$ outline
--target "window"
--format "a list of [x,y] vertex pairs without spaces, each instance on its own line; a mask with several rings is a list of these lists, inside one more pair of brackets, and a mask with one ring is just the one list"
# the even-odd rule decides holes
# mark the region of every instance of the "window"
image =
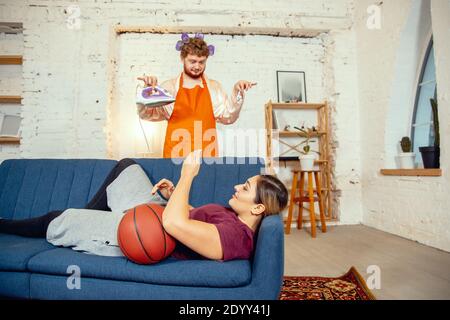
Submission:
[[412,123],[411,134],[413,146],[413,150],[416,154],[416,161],[421,163],[421,156],[418,148],[422,146],[432,146],[434,143],[434,135],[432,117],[432,111],[430,103],[430,98],[437,98],[434,56],[433,41],[431,38],[428,46],[422,66],[421,72],[417,89]]

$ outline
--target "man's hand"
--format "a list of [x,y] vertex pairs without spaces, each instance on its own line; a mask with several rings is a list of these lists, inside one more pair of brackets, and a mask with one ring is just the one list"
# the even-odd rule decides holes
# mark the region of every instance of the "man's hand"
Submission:
[[146,120],[151,120],[154,116],[158,116],[158,112],[157,108],[146,107],[142,105],[138,105],[137,107],[138,109],[138,113],[140,118]]
[[198,174],[200,166],[202,154],[202,149],[197,149],[199,150],[195,150],[188,155],[185,159],[182,166],[181,175],[182,177],[193,178]]
[[240,92],[242,97],[244,97],[245,93],[245,91],[247,91],[257,84],[256,82],[252,82],[244,80],[239,80],[234,86],[235,93],[236,92]]
[[146,87],[153,87],[157,85],[158,83],[157,77],[155,76],[146,76],[145,73],[142,77],[138,77],[137,79],[143,81],[144,81],[145,88]]
[[[157,110],[153,108],[147,108],[143,106],[138,106],[138,112],[139,116],[141,119],[145,119],[152,118],[157,112]],[[142,77],[138,77],[137,79],[143,81],[145,87],[153,87],[157,85],[158,81],[156,76],[146,76],[145,73]],[[153,89],[152,92],[150,93],[153,93]]]
[[164,197],[167,199],[169,199],[173,192],[175,188],[174,184],[169,180],[167,179],[161,179],[152,189],[151,193],[153,195],[159,190],[163,196]]

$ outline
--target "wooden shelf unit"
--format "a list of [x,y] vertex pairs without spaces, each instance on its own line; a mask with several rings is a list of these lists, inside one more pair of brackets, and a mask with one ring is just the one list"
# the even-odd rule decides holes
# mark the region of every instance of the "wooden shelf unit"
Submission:
[[331,185],[331,174],[329,148],[329,137],[330,133],[328,107],[327,102],[321,103],[275,103],[269,100],[265,105],[266,148],[266,170],[273,174],[275,162],[282,161],[300,162],[296,157],[285,157],[289,160],[282,160],[283,157],[280,154],[281,160],[275,160],[272,153],[272,139],[276,139],[281,143],[286,145],[295,150],[298,150],[294,144],[285,142],[282,138],[297,137],[301,138],[298,131],[285,131],[277,129],[273,129],[273,110],[296,110],[300,111],[305,110],[317,110],[317,128],[320,130],[313,136],[317,137],[320,155],[320,159],[315,160],[315,164],[319,165],[322,188],[321,188],[324,201],[325,216],[326,220],[331,220],[336,219],[332,211],[332,205],[333,191]]
[[[20,55],[0,55],[0,65],[23,65],[23,57]],[[12,104],[16,104],[21,105],[22,101],[22,97],[13,95],[0,95],[0,103]],[[20,144],[21,138],[19,137],[0,137],[0,144]]]

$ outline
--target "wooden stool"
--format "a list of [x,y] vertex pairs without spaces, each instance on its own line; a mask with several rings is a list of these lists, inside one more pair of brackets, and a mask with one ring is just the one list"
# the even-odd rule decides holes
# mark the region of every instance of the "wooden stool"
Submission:
[[[292,170],[293,174],[293,178],[287,219],[285,229],[285,233],[289,235],[292,218],[294,203],[298,203],[299,213],[298,211],[297,229],[302,229],[302,224],[303,202],[309,202],[310,206],[309,211],[310,211],[311,229],[311,235],[314,239],[316,236],[316,222],[314,208],[314,202],[318,201],[319,205],[321,226],[321,231],[326,233],[326,227],[323,203],[319,175],[319,171],[314,171]],[[307,190],[304,190],[305,174],[308,173],[308,185]],[[297,185],[299,176],[300,174],[299,192],[299,196],[297,196]],[[313,188],[313,173],[314,175],[316,189]],[[303,195],[305,191],[307,191],[307,196]],[[314,191],[318,195],[314,198]]]

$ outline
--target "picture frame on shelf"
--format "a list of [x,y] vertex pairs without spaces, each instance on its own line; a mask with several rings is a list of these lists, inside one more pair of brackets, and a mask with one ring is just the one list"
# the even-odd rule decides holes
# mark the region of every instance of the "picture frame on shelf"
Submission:
[[286,127],[290,127],[292,126],[291,122],[293,118],[290,118],[291,114],[289,113],[283,112],[287,110],[272,110],[273,124],[273,129],[276,129],[282,131],[286,131]]
[[21,116],[1,114],[0,112],[0,137],[19,137],[20,128]]
[[279,103],[289,103],[302,102],[307,103],[306,88],[306,79],[304,71],[276,71],[277,83],[277,98]]

